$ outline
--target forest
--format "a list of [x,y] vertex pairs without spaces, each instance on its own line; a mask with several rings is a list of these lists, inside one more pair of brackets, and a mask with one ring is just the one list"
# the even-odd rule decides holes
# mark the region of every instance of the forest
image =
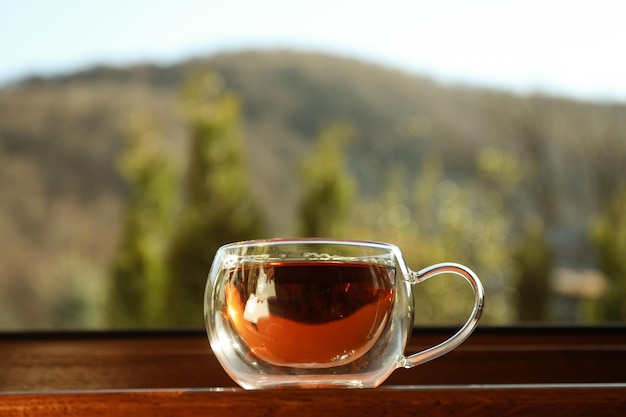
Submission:
[[[236,240],[284,236],[323,236],[385,241],[399,245],[413,270],[441,261],[462,262],[478,272],[486,289],[485,324],[623,322],[626,318],[626,194],[626,103],[587,102],[542,94],[526,94],[449,84],[348,58],[308,52],[278,50],[224,53],[165,66],[143,63],[125,67],[100,66],[54,77],[30,77],[0,90],[0,330],[162,327],[196,327],[202,325],[202,293],[213,255],[220,245]],[[462,322],[471,307],[471,293],[462,281],[452,277],[414,286],[417,325]]]

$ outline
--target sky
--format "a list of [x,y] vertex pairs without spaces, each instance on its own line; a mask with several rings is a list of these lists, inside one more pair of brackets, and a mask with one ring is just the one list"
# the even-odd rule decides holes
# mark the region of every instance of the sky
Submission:
[[142,61],[170,64],[192,57],[245,49],[282,48],[319,51],[359,58],[445,82],[484,86],[523,93],[541,92],[586,100],[626,102],[626,1],[618,0],[383,0],[327,0],[305,1],[269,0],[110,0],[98,2],[79,0],[0,0],[0,86],[27,76],[60,74],[99,64],[122,66]]

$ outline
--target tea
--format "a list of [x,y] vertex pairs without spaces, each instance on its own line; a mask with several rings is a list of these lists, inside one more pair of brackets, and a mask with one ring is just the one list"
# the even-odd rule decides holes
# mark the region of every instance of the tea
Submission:
[[321,368],[347,364],[361,357],[377,341],[391,315],[394,299],[395,268],[379,263],[325,260],[289,260],[276,262],[262,261],[244,262],[237,266],[221,272],[226,275],[225,302],[225,313],[232,325],[253,354],[262,360],[278,366],[300,366],[312,368]]

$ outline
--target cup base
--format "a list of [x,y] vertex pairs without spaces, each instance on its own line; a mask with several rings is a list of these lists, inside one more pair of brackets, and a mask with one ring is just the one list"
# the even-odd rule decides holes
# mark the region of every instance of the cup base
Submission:
[[375,388],[375,385],[364,384],[363,381],[355,380],[348,381],[341,380],[337,381],[312,382],[304,381],[287,382],[283,381],[274,383],[270,382],[260,384],[256,382],[253,384],[249,384],[240,381],[239,384],[244,388],[249,390],[262,389],[350,389]]
[[231,374],[231,377],[242,387],[249,390],[264,389],[335,389],[376,388],[386,379],[393,369],[389,369],[373,374],[347,374],[343,375],[339,374],[331,376],[329,375],[292,375],[288,376],[284,375],[267,375],[260,377],[257,375],[237,375]]

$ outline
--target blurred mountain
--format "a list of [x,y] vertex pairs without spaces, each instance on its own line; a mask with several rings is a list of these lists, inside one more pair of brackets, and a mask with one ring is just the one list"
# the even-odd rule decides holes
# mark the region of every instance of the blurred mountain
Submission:
[[[157,139],[184,171],[187,132],[180,111],[180,91],[183,81],[191,75],[208,71],[219,74],[226,88],[239,96],[243,118],[241,127],[253,190],[263,209],[273,235],[293,234],[297,200],[299,167],[320,131],[334,122],[349,122],[358,132],[348,146],[349,169],[358,180],[360,196],[373,198],[383,189],[391,172],[401,169],[410,181],[427,159],[440,158],[447,177],[463,183],[481,176],[476,161],[485,149],[498,149],[518,160],[539,164],[534,181],[541,199],[553,209],[556,238],[565,245],[581,232],[602,203],[601,195],[624,183],[619,160],[616,167],[603,166],[600,156],[624,151],[623,125],[607,132],[608,120],[626,120],[626,107],[620,104],[579,102],[563,98],[536,95],[522,96],[507,92],[438,83],[430,79],[364,62],[328,55],[290,51],[247,51],[194,59],[167,67],[147,63],[121,68],[100,66],[57,77],[33,77],[0,89],[0,284],[0,304],[7,313],[0,320],[0,327],[21,322],[35,326],[44,314],[33,305],[31,317],[10,316],[24,300],[42,300],[60,293],[65,282],[101,275],[115,249],[120,232],[122,212],[129,190],[116,165],[130,120],[137,113],[151,114],[161,133]],[[520,194],[518,205],[526,208],[528,195]],[[596,179],[607,176],[609,184],[598,185]]]

